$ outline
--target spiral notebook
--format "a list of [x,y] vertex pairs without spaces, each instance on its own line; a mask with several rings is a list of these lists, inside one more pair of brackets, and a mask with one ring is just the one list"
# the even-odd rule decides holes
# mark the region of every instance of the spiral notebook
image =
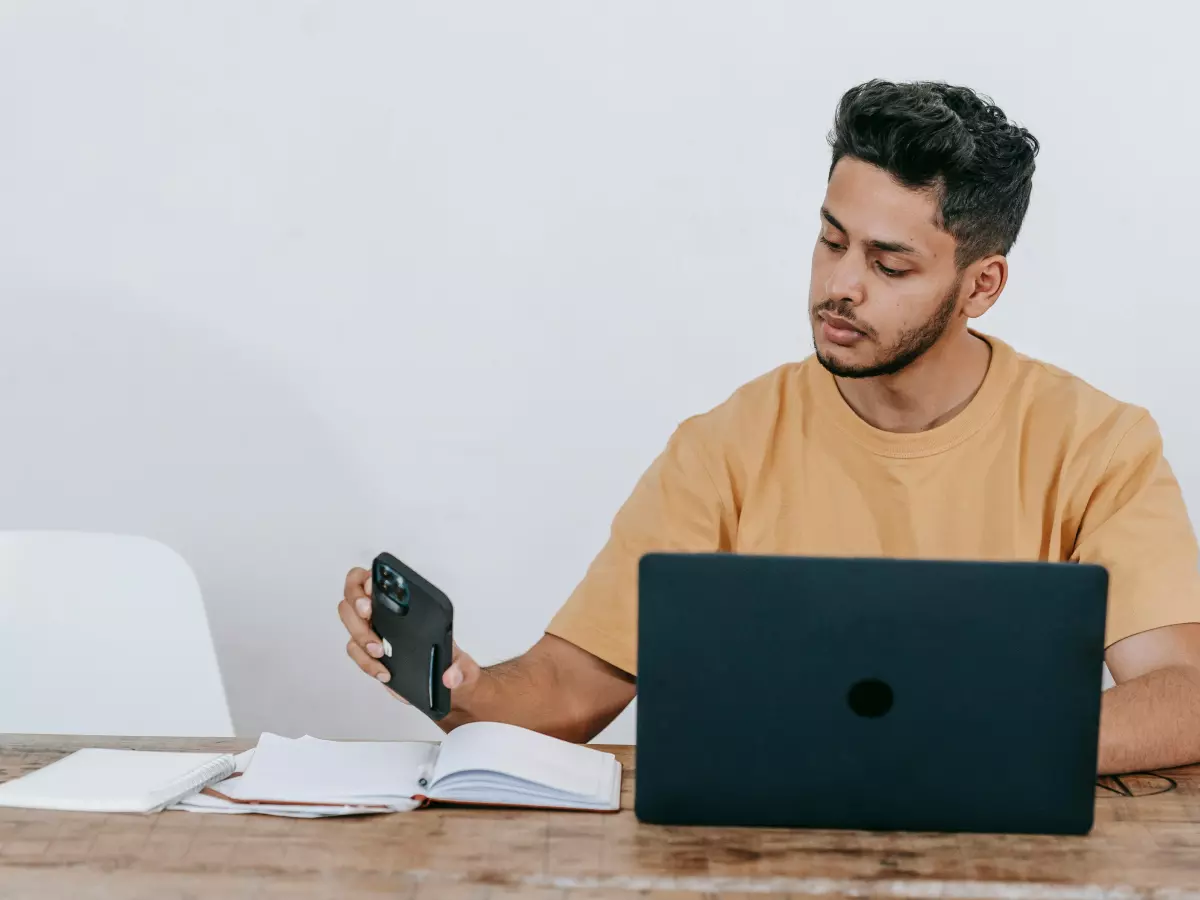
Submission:
[[0,807],[12,807],[68,811],[149,813],[158,811],[203,788],[229,777],[235,770],[235,758],[230,754],[125,750],[89,748],[79,750],[34,772],[0,785]]

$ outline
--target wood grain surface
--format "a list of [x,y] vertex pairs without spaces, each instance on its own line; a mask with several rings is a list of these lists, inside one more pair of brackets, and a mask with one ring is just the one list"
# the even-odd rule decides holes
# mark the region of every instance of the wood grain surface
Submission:
[[[622,812],[616,815],[484,809],[430,808],[403,814],[323,820],[291,820],[253,815],[231,816],[170,812],[149,816],[0,810],[0,898],[153,898],[382,897],[454,900],[597,900],[735,898],[943,898],[967,900],[1200,900],[1200,767],[1107,781],[1097,788],[1097,826],[1084,838],[661,827],[641,825],[632,814],[633,750],[612,747],[626,766]],[[81,746],[238,751],[253,743],[235,740],[0,736],[0,782],[40,767]]]

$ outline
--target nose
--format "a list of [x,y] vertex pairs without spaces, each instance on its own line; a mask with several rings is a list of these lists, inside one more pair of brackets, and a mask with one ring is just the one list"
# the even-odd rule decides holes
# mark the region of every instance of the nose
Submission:
[[827,299],[848,302],[856,306],[865,300],[864,282],[865,260],[860,253],[848,249],[838,260],[830,272],[824,286]]

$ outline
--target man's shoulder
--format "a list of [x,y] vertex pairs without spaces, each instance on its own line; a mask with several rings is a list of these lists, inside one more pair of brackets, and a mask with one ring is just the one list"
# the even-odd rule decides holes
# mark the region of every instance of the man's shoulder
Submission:
[[1153,424],[1149,412],[1143,407],[1114,397],[1083,378],[1051,363],[1017,352],[1016,374],[1012,388],[1016,410],[1027,425],[1044,427],[1069,434],[1084,440],[1117,443],[1139,422]]
[[804,408],[809,387],[810,366],[816,365],[814,356],[798,361],[784,363],[742,384],[711,408],[693,415],[680,423],[677,436],[689,444],[699,444],[719,453],[738,455],[766,447],[774,440],[779,424]]
[[714,407],[693,416],[686,421],[700,427],[728,426],[735,423],[746,424],[750,421],[768,423],[776,418],[783,407],[799,401],[804,390],[805,376],[809,367],[814,364],[814,358],[810,357],[799,361],[784,363],[758,376],[736,388]]

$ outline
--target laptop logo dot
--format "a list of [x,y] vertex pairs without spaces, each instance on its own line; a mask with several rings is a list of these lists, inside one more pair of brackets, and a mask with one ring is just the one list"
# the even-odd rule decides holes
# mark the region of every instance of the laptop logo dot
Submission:
[[868,718],[877,718],[887,714],[893,706],[894,696],[891,687],[886,683],[878,679],[871,678],[862,680],[854,684],[850,689],[847,696],[847,702],[853,712],[860,716]]

